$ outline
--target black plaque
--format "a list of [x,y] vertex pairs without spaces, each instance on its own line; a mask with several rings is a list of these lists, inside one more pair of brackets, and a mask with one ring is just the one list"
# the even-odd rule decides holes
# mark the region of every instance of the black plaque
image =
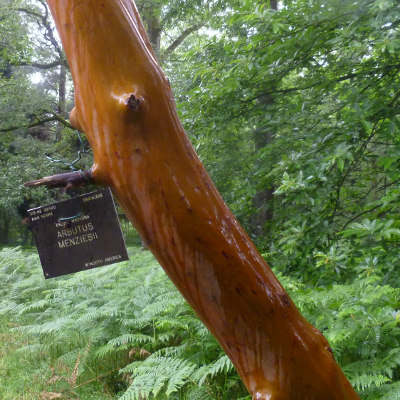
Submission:
[[46,279],[111,264],[129,259],[110,189],[109,188],[57,203],[29,210],[28,212],[32,229],[35,239],[44,273]]

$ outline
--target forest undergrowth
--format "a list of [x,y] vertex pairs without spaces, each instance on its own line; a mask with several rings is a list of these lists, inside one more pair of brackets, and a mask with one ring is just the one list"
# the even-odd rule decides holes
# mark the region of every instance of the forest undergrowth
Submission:
[[[4,400],[98,399],[205,399],[227,400],[250,399],[240,379],[226,355],[174,287],[151,254],[138,247],[130,247],[130,261],[49,280],[44,279],[35,248],[6,248],[0,251],[0,399]],[[294,279],[277,275],[304,315],[324,333],[333,348],[334,354],[352,383],[365,399],[397,399],[399,394],[399,385],[395,382],[400,360],[400,352],[397,303],[400,291],[384,284],[378,275],[366,271],[351,283],[310,288]]]

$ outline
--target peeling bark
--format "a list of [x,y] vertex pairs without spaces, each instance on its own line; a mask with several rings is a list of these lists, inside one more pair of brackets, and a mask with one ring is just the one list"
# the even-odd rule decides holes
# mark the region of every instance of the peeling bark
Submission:
[[76,171],[60,174],[42,178],[38,180],[28,182],[23,185],[29,187],[33,187],[46,186],[50,188],[64,188],[67,190],[72,190],[77,188],[86,186],[92,183],[92,169],[87,171]]

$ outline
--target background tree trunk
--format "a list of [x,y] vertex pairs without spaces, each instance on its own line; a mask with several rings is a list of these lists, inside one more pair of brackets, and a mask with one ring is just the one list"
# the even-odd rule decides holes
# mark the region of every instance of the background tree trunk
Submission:
[[162,30],[161,25],[161,21],[158,15],[160,11],[153,6],[147,8],[144,14],[144,18],[145,24],[147,28],[146,31],[153,49],[156,54],[159,54],[161,46],[161,36]]
[[[252,232],[258,237],[267,234],[269,231],[269,223],[273,220],[274,197],[274,191],[275,189],[272,185],[271,187],[259,190],[253,198],[253,205],[257,212],[251,216]],[[255,152],[257,154],[274,140],[275,133],[268,127],[262,124],[254,130],[254,138]],[[266,112],[274,105],[274,97],[269,95],[261,96],[257,101],[257,107],[259,107],[262,112]]]
[[[251,216],[252,232],[258,237],[259,237],[268,233],[270,229],[270,223],[273,219],[274,199],[274,193],[275,189],[271,184],[271,187],[259,190],[253,198],[253,205],[256,210],[255,214]],[[261,123],[260,123],[254,132],[254,141],[256,154],[273,141],[275,134],[270,128]],[[266,113],[274,104],[274,97],[271,95],[264,95],[256,100],[256,107],[260,109],[262,113]],[[277,1],[273,0],[262,0],[260,4],[270,4],[271,11],[277,11]],[[271,87],[271,91],[273,91],[274,87]]]
[[[58,93],[58,115],[63,118],[67,118],[66,111],[66,91],[67,73],[67,69],[63,63],[60,66],[59,78]],[[64,127],[64,125],[59,121],[56,128],[56,141],[59,141],[61,138],[61,132]]]

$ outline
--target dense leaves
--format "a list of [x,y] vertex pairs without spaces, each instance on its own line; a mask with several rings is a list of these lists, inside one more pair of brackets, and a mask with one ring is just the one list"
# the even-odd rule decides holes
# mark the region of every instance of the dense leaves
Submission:
[[[366,218],[377,227],[390,221],[392,229],[397,229],[398,209],[397,195],[398,121],[397,113],[399,92],[397,45],[398,39],[398,6],[390,2],[341,3],[295,2],[274,11],[265,6],[244,8],[231,17],[223,35],[210,41],[203,52],[192,50],[188,56],[196,73],[195,86],[181,96],[189,101],[180,105],[183,120],[211,174],[233,209],[237,210],[242,222],[252,230],[251,196],[260,191],[274,189],[269,206],[273,211],[273,216],[266,220],[265,241],[260,237],[254,238],[273,256],[270,261],[282,271],[293,273],[306,280],[319,273],[315,266],[315,254],[332,252],[346,253],[350,261],[365,247],[385,258],[396,255],[398,231],[360,241],[356,249],[353,234],[341,232]],[[224,180],[226,167],[239,170],[234,179]],[[349,268],[349,274],[336,275],[336,280],[350,277],[355,268]]]

